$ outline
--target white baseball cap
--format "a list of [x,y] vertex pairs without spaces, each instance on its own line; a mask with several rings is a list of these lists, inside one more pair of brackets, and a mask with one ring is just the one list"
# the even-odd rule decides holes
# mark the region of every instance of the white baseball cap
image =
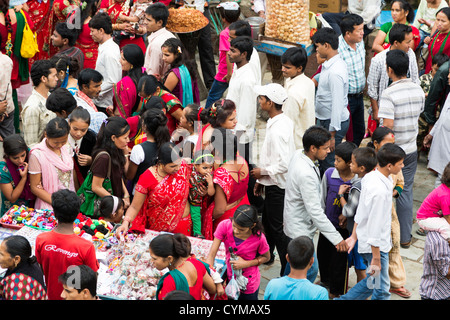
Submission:
[[217,5],[217,8],[221,7],[226,10],[231,10],[229,11],[238,10],[239,8],[239,4],[237,2],[231,1],[227,1],[229,2],[223,2]]
[[277,104],[281,105],[285,102],[288,97],[286,89],[281,85],[277,83],[271,83],[263,86],[259,85],[254,86],[254,90],[258,95],[267,97],[272,101]]

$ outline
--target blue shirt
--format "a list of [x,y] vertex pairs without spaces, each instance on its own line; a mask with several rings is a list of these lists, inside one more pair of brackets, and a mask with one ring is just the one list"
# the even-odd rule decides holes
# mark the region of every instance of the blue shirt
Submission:
[[328,292],[325,288],[318,285],[312,283],[306,279],[295,279],[288,276],[283,276],[283,277],[270,280],[266,287],[264,296],[264,300],[329,300]]
[[315,106],[316,116],[319,120],[331,120],[329,130],[332,131],[339,131],[341,128],[341,123],[349,119],[349,112],[347,108],[348,104],[348,71],[346,63],[342,59],[339,54],[337,54],[322,64],[322,68],[320,75],[316,96]]

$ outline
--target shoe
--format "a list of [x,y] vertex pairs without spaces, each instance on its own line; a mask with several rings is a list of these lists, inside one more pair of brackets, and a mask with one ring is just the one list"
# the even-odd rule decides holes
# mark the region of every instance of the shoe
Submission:
[[408,249],[411,245],[412,241],[410,241],[406,243],[400,243],[400,246],[405,249]]
[[427,231],[421,228],[419,228],[416,232],[418,235],[422,236],[426,236],[427,232]]
[[412,293],[405,288],[403,287],[400,288],[392,288],[388,291],[391,293],[396,294],[403,298],[410,298],[412,294],[410,294]]

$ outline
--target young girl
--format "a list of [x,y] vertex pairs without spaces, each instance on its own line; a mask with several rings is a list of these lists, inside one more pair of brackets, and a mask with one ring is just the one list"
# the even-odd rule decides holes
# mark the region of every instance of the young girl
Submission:
[[28,178],[28,153],[29,149],[24,140],[19,134],[8,135],[3,141],[4,159],[5,160],[0,162],[0,180],[1,200],[2,198],[0,217],[14,205],[24,205],[30,207],[34,206],[35,195],[31,191]]
[[[183,109],[183,113],[180,119],[180,128],[187,130],[189,134],[182,142],[183,155],[189,158],[193,158],[194,151],[198,140],[198,133],[202,130],[203,124],[200,118],[200,115],[203,109],[199,106],[195,104],[190,104]],[[171,140],[177,142],[180,138],[178,135],[178,129],[172,136]]]
[[56,117],[47,124],[44,134],[44,139],[38,144],[33,147],[30,152],[29,169],[31,190],[36,196],[35,209],[52,209],[51,202],[51,195],[55,192],[62,189],[68,189],[75,192],[73,177],[73,169],[74,165],[69,143],[67,144],[70,129],[66,120],[58,117]]
[[181,102],[183,106],[194,103],[200,104],[199,90],[197,84],[195,66],[190,59],[187,51],[180,40],[176,38],[170,38],[164,42],[161,48],[163,56],[162,58],[164,62],[171,66],[163,79],[164,86],[176,96]]
[[443,172],[441,180],[442,184],[436,188],[425,198],[417,212],[416,218],[420,227],[425,230],[432,231],[438,231],[446,240],[450,242],[450,163],[448,163]]
[[151,75],[145,75],[140,78],[138,85],[139,96],[143,98],[143,99],[147,99],[152,96],[156,96],[162,98],[166,106],[166,115],[168,119],[167,125],[169,129],[169,132],[171,135],[176,128],[179,121],[181,117],[183,109],[183,105],[177,97],[173,94],[163,85],[159,82],[155,76]]
[[91,155],[97,139],[95,132],[89,129],[90,123],[90,115],[88,111],[81,107],[77,107],[70,115],[68,120],[70,129],[69,134],[68,141],[73,151],[76,191],[81,185],[86,177],[92,161]]
[[124,200],[112,195],[103,197],[100,204],[99,209],[98,215],[104,218],[104,220],[109,222],[116,223],[121,223],[124,213]]
[[192,221],[193,236],[201,236],[201,210],[204,197],[208,196],[213,197],[215,193],[215,187],[212,178],[212,174],[214,163],[214,156],[207,152],[205,153],[201,150],[195,153],[193,160],[193,164],[194,164],[190,179],[189,201],[190,207],[190,213]]
[[51,59],[55,64],[56,69],[58,78],[61,83],[61,87],[67,89],[74,96],[78,90],[78,83],[77,79],[80,68],[77,59],[64,55],[61,56],[55,56]]
[[[103,123],[98,134],[92,157],[95,161],[91,164],[91,171],[93,175],[92,184],[92,191],[100,197],[111,195],[111,193],[103,187],[103,183],[106,178],[109,178],[111,182],[112,194],[124,200],[126,210],[130,204],[130,197],[123,178],[128,166],[128,158],[129,126],[126,120],[117,116],[106,118]],[[107,177],[110,162],[111,164],[111,176]],[[101,152],[103,153],[96,159],[96,156]]]
[[231,281],[232,273],[232,269],[237,270],[242,270],[242,275],[248,279],[246,290],[242,290],[238,300],[258,300],[258,295],[260,283],[260,277],[259,266],[270,259],[269,246],[262,230],[262,226],[258,218],[257,210],[253,206],[247,205],[241,205],[235,212],[233,218],[222,221],[218,226],[214,234],[214,239],[208,257],[207,262],[212,266],[221,242],[237,256],[237,260],[230,261],[231,253],[226,249],[227,278]]
[[128,179],[133,181],[133,186],[136,184],[141,174],[151,166],[152,161],[157,155],[158,150],[163,144],[170,141],[170,135],[167,126],[167,117],[165,116],[163,111],[154,108],[146,111],[143,115],[141,119],[143,130],[144,130],[148,139],[132,148],[129,165],[126,175]]

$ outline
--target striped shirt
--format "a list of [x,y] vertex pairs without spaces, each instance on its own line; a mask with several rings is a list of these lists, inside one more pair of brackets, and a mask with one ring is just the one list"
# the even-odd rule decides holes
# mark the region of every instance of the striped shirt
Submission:
[[380,119],[380,125],[383,125],[383,118],[395,120],[393,129],[395,136],[396,143],[404,150],[406,154],[410,154],[417,150],[416,141],[418,133],[418,119],[424,108],[425,96],[421,87],[417,84],[413,83],[411,79],[402,79],[392,83],[387,89],[383,91],[380,102],[378,115]]
[[351,47],[345,40],[341,34],[339,37],[339,46],[338,51],[341,58],[346,62],[348,71],[348,82],[349,86],[348,93],[351,94],[356,94],[361,92],[364,90],[366,82],[365,73],[365,58],[366,54],[364,44],[364,42],[362,41],[356,44],[356,50]]
[[423,273],[421,279],[419,290],[420,297],[427,299],[440,300],[450,299],[450,279],[446,277],[449,273],[450,263],[450,247],[448,242],[437,232],[430,232],[427,233],[425,242],[423,264]]
[[[382,93],[389,85],[390,80],[387,74],[386,63],[386,55],[390,48],[389,48],[379,53],[374,57],[372,58],[367,79],[368,90],[367,93],[369,97],[379,102]],[[409,49],[408,54],[409,61],[409,65],[408,78],[412,79],[414,83],[420,84],[419,74],[418,69],[416,57],[414,51],[411,49]]]

